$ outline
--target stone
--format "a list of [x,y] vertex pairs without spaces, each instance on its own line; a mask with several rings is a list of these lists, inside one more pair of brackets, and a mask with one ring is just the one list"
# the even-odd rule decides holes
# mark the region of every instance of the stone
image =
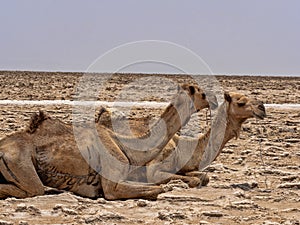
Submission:
[[6,221],[2,220],[0,220],[0,225],[13,225],[13,223],[11,222]]
[[256,208],[258,207],[253,201],[249,200],[243,200],[241,201],[237,201],[233,202],[228,206],[227,205],[227,209],[229,207],[230,208],[234,208],[242,210],[243,209]]
[[24,212],[28,209],[27,208],[26,204],[22,203],[20,204],[18,204],[15,210],[15,212]]
[[252,151],[248,149],[243,151],[242,150],[241,155],[247,155],[251,153]]
[[216,210],[217,211],[204,211],[201,213],[203,216],[212,217],[222,217],[225,215],[221,212]]
[[140,207],[146,207],[148,205],[148,201],[141,199],[137,201],[137,206]]
[[26,221],[19,221],[18,225],[28,225],[30,224]]
[[289,188],[296,189],[300,189],[300,183],[294,183],[286,182],[288,183],[284,183],[277,186],[277,188]]
[[108,202],[103,198],[99,198],[98,200],[97,198],[97,203],[102,204],[106,204]]
[[237,191],[233,193],[234,195],[235,196],[239,198],[244,198],[245,196],[245,192],[243,191]]
[[30,215],[41,215],[41,210],[32,205],[31,205],[27,207],[27,213],[28,211]]
[[230,186],[233,188],[239,188],[245,191],[248,191],[257,187],[258,187],[258,183],[255,181],[251,181],[251,182],[236,184],[231,184]]
[[224,149],[223,148],[222,153],[227,154],[232,154],[235,152],[233,150],[229,149]]
[[266,225],[279,225],[281,224],[276,222],[270,221],[265,221],[261,224]]
[[283,181],[292,181],[300,177],[297,175],[291,175],[289,176],[285,176],[280,179]]
[[170,212],[172,213],[166,212],[158,212],[158,217],[161,221],[162,220],[170,221],[175,219],[182,220],[187,218],[187,216],[180,212]]
[[209,172],[222,171],[222,172],[226,170],[225,169],[223,165],[224,164],[215,164],[208,166],[206,170]]
[[54,211],[61,210],[63,209],[63,205],[61,204],[56,204],[53,208]]
[[290,155],[290,153],[288,152],[284,152],[279,156],[286,157]]
[[291,139],[287,139],[284,141],[291,143],[299,143],[300,141],[300,139],[293,138]]
[[75,210],[67,208],[63,208],[62,211],[63,212],[68,215],[77,215],[78,214]]

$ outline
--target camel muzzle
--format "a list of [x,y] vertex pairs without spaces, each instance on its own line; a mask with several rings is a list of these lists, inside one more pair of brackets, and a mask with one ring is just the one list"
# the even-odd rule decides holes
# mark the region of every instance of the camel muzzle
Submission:
[[252,103],[254,105],[255,109],[253,111],[254,117],[258,118],[259,119],[264,119],[267,115],[266,116],[266,111],[264,106],[262,102],[260,101],[256,101]]

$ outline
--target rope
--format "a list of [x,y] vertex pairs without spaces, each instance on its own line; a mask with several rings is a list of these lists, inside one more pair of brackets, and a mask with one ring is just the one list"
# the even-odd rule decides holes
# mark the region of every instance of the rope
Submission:
[[[264,127],[262,125],[262,127],[258,129],[259,145],[260,158],[263,168],[264,171],[266,171],[266,166],[265,162],[263,158],[263,152],[262,148],[263,134]],[[264,179],[264,181],[266,189],[268,189],[268,185],[267,182],[268,178],[266,174],[267,173],[263,173]],[[257,123],[260,123],[258,122],[260,121],[256,120]]]

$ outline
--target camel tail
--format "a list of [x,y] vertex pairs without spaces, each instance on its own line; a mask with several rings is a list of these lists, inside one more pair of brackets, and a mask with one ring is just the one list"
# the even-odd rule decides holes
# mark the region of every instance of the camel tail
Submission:
[[29,125],[26,131],[29,133],[34,133],[43,121],[47,119],[49,117],[41,110],[39,110],[39,114],[35,113],[32,115],[30,120]]

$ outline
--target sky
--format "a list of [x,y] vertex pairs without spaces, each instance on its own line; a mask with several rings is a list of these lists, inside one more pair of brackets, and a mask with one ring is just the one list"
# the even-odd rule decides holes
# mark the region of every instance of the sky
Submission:
[[[185,47],[201,57],[210,68],[214,74],[300,75],[300,0],[251,0],[246,1],[236,0],[180,0],[53,0],[0,0],[1,4],[0,13],[0,70],[74,71],[85,71],[99,57],[112,49],[130,42],[146,40],[158,40],[171,42]],[[139,72],[165,72],[169,69],[149,66],[143,67],[130,68]]]

